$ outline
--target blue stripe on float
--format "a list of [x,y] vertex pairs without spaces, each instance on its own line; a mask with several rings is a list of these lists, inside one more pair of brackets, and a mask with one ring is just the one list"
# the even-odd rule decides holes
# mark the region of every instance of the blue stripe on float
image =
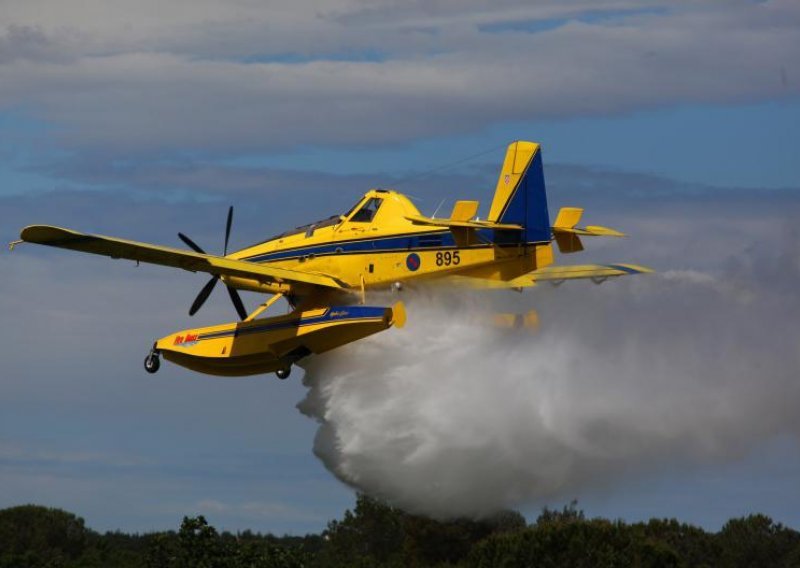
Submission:
[[198,340],[213,339],[232,335],[237,336],[295,327],[301,327],[331,321],[353,321],[370,320],[383,318],[386,312],[387,307],[353,306],[336,306],[328,308],[323,314],[305,319],[301,318],[238,329],[228,330],[199,335]]

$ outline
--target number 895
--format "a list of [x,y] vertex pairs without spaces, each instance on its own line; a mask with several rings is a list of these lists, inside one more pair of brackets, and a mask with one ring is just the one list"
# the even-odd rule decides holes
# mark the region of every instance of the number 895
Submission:
[[460,264],[460,256],[458,251],[447,251],[443,252],[436,252],[436,266],[445,266],[456,265]]

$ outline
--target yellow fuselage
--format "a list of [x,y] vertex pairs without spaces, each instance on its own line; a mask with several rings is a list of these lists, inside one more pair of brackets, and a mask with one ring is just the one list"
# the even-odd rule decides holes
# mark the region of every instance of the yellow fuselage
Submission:
[[[469,276],[489,280],[508,280],[553,263],[551,243],[518,243],[492,235],[471,229],[448,229],[415,224],[406,218],[419,216],[419,211],[407,197],[394,191],[372,190],[346,215],[296,229],[232,254],[231,258],[272,265],[299,271],[326,274],[338,279],[352,292],[389,287],[394,284],[428,280],[450,275]],[[270,285],[236,279],[229,279],[237,287],[260,291],[282,292],[280,284]],[[380,205],[372,218],[365,222],[357,216],[366,203],[380,199]]]

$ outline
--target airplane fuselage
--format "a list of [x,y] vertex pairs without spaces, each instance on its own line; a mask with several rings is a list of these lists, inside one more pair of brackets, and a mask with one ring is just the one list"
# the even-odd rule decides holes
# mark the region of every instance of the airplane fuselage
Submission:
[[[296,229],[232,254],[231,258],[269,264],[283,268],[326,274],[338,279],[352,290],[384,288],[400,283],[436,278],[449,274],[487,279],[507,280],[553,263],[551,242],[524,243],[517,234],[492,230],[455,230],[415,224],[406,218],[419,215],[419,211],[407,197],[395,191],[372,190],[346,215]],[[379,199],[380,204],[372,217],[358,215],[366,205]],[[266,291],[263,284],[253,282],[253,290]],[[238,287],[247,287],[246,282],[236,281]]]

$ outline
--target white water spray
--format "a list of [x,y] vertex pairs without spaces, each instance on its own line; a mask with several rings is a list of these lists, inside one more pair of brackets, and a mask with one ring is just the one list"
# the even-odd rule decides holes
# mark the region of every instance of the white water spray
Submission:
[[523,298],[539,305],[542,328],[538,334],[510,333],[484,325],[484,314],[468,306],[485,304],[487,295],[465,296],[454,302],[412,297],[407,328],[391,330],[313,360],[307,370],[308,395],[298,408],[321,423],[313,449],[326,466],[345,483],[413,512],[441,517],[486,515],[504,507],[577,497],[593,486],[610,484],[665,467],[684,467],[742,456],[757,444],[777,434],[798,435],[800,390],[800,263],[775,262],[771,275],[751,268],[723,278],[690,271],[623,279],[598,287],[576,282],[557,288],[536,289]]

